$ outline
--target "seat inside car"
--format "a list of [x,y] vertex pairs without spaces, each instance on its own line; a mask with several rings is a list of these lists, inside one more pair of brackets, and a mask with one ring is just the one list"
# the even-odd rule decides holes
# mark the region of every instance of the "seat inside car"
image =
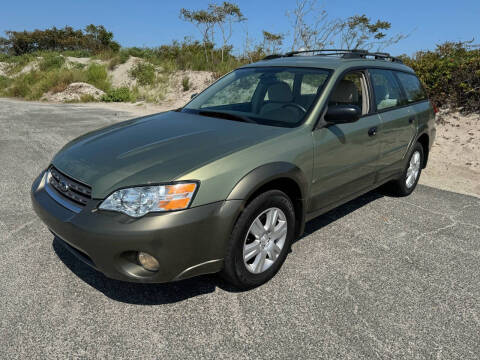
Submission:
[[266,118],[292,122],[297,122],[304,114],[299,110],[293,107],[285,107],[285,105],[294,103],[294,99],[292,91],[287,83],[283,81],[276,81],[268,85],[266,92],[268,99],[261,108],[259,113]]
[[351,104],[358,105],[359,103],[359,92],[354,82],[350,80],[342,79],[332,94],[328,105],[347,105]]
[[276,81],[268,86],[266,92],[268,96],[268,100],[262,107],[259,114],[264,114],[274,110],[280,109],[284,105],[293,102],[293,94],[291,90],[289,85],[285,82],[281,81]]

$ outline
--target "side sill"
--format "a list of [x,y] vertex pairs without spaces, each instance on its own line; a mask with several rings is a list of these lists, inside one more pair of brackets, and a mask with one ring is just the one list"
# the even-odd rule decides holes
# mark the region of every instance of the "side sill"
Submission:
[[390,181],[397,179],[401,175],[396,174],[392,176],[382,180],[378,182],[371,186],[369,186],[355,193],[341,199],[324,207],[314,211],[306,214],[306,222],[307,222],[313,219],[326,213],[331,210],[340,206],[361,196],[362,195],[379,187]]

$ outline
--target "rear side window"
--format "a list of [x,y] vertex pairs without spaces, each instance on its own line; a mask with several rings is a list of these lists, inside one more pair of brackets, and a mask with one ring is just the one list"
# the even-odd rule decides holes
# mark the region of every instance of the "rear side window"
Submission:
[[382,110],[404,105],[407,103],[403,96],[400,86],[392,71],[388,70],[370,69],[371,79],[374,91],[374,96],[377,108],[377,110]]
[[419,101],[426,100],[427,98],[426,94],[419,80],[415,75],[401,72],[396,72],[398,78],[405,91],[407,98],[408,102],[411,103]]

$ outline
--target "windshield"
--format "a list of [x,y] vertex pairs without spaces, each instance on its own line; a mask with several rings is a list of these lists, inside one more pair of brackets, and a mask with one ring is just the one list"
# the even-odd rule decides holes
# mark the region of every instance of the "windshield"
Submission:
[[257,68],[245,68],[236,70],[222,78],[196,97],[181,110],[187,112],[233,120],[253,122],[261,124],[288,127],[298,126],[303,120],[322,90],[330,72],[323,69],[282,67],[261,67]]

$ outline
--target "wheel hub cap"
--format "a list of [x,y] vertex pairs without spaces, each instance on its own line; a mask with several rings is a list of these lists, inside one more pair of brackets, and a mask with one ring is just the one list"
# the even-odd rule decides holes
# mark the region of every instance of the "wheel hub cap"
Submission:
[[250,227],[245,238],[243,250],[244,263],[248,271],[252,273],[258,274],[263,272],[273,265],[278,258],[285,244],[288,229],[286,217],[283,211],[278,208],[269,208],[255,218]]
[[407,188],[411,188],[415,183],[419,175],[421,166],[421,156],[419,151],[416,151],[412,154],[406,176],[406,184]]

